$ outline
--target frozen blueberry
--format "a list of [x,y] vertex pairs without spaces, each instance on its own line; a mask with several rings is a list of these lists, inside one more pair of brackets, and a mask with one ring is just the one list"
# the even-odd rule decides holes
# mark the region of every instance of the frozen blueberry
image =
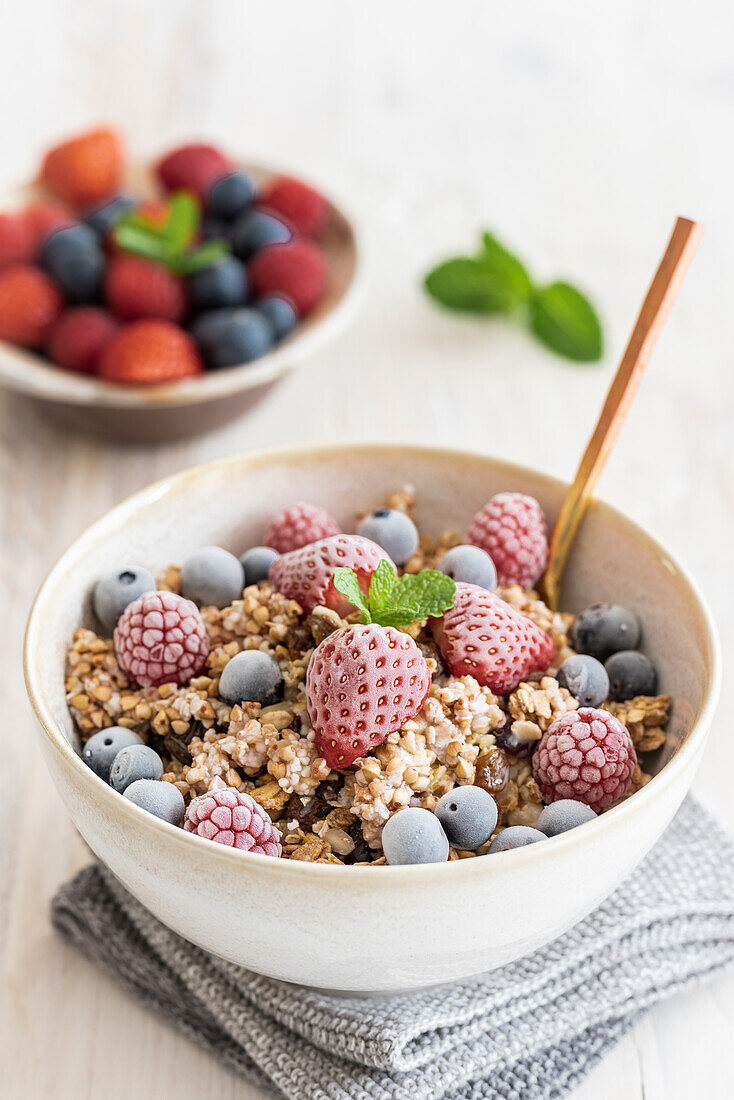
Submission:
[[105,255],[98,236],[89,225],[78,223],[59,228],[44,240],[40,254],[40,263],[59,286],[68,302],[81,303],[95,300],[99,294],[105,266]]
[[84,215],[84,222],[94,230],[100,237],[104,238],[120,219],[126,213],[134,208],[135,202],[130,196],[123,194],[118,194],[88,209]]
[[156,590],[155,580],[150,572],[144,568],[133,566],[127,566],[101,578],[96,582],[92,594],[92,605],[96,616],[102,626],[111,634],[125,608],[143,593]]
[[207,311],[243,305],[248,298],[248,285],[246,272],[243,264],[231,255],[218,260],[209,267],[199,270],[188,276],[186,281],[192,308],[196,311]]
[[253,309],[241,308],[230,308],[202,314],[191,328],[208,366],[215,369],[237,365],[254,360],[269,351],[273,343],[273,334],[271,326],[260,313]]
[[115,757],[110,770],[110,783],[114,789],[123,794],[128,786],[140,779],[159,780],[163,772],[163,765],[160,756],[151,748],[143,744],[134,744],[121,749]]
[[382,844],[386,862],[391,865],[438,863],[448,860],[449,842],[439,819],[431,812],[423,808],[408,807],[397,812],[386,822],[382,834]]
[[157,817],[174,825],[179,825],[183,817],[185,808],[183,795],[172,783],[148,778],[141,778],[130,784],[125,790],[123,796],[141,808]]
[[210,214],[225,222],[229,222],[251,206],[256,194],[256,187],[252,177],[242,171],[233,171],[215,180],[210,189],[207,200],[207,207]]
[[439,564],[438,569],[456,581],[473,584],[491,591],[497,587],[497,572],[491,557],[479,547],[467,544],[454,547],[446,553]]
[[417,549],[419,538],[417,529],[411,518],[401,511],[390,509],[379,509],[364,518],[358,527],[358,534],[378,544],[389,556],[395,564],[401,566],[405,564]]
[[569,691],[574,698],[584,707],[597,707],[609,697],[609,678],[603,664],[594,657],[584,654],[577,654],[566,659],[559,668],[557,676],[558,683]]
[[546,839],[545,834],[538,829],[520,825],[507,828],[497,835],[488,848],[488,854],[510,850],[528,845]]
[[121,727],[108,727],[91,736],[82,749],[82,758],[89,767],[105,782],[109,781],[111,767],[118,753],[124,748],[135,745],[143,745],[143,740],[139,735],[131,730]]
[[273,658],[259,650],[245,650],[233,657],[226,665],[221,675],[219,686],[220,697],[231,705],[247,702],[256,702],[266,706],[279,702],[283,697],[283,678],[279,665]]
[[241,556],[240,561],[244,569],[245,577],[245,586],[263,581],[268,579],[269,571],[271,565],[279,555],[273,548],[262,546],[257,546],[251,548]]
[[439,820],[451,845],[462,850],[474,850],[489,840],[497,824],[498,814],[496,803],[490,794],[480,786],[458,786],[440,798],[435,808],[435,815]]
[[230,232],[230,237],[235,254],[242,260],[247,261],[258,251],[268,245],[288,242],[292,237],[292,232],[282,219],[267,211],[254,209],[246,212],[235,221]]
[[197,550],[185,560],[181,568],[181,591],[184,596],[201,606],[227,607],[235,600],[241,598],[244,585],[244,570],[239,560],[227,550],[217,546],[206,546]]
[[537,824],[538,830],[548,837],[557,835],[593,819],[597,816],[595,812],[583,802],[571,799],[562,799],[544,807],[539,816]]
[[597,603],[588,607],[577,616],[571,629],[571,639],[574,649],[603,661],[612,654],[621,650],[633,649],[638,645],[640,637],[640,626],[636,616],[624,607],[607,603]]
[[276,342],[282,340],[294,330],[298,321],[298,314],[290,300],[282,296],[273,295],[264,297],[255,303],[255,309],[270,323]]
[[639,695],[655,695],[657,691],[657,672],[650,660],[641,652],[634,650],[624,650],[611,655],[605,664],[610,684],[610,696],[613,701],[621,702]]

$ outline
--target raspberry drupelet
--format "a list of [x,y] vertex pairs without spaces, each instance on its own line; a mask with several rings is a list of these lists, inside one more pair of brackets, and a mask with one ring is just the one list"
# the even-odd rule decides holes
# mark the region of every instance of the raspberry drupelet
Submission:
[[185,685],[205,667],[210,645],[203,619],[195,604],[174,593],[166,591],[146,592],[127,607],[119,620],[114,632],[114,647],[121,669],[143,688],[170,682]]

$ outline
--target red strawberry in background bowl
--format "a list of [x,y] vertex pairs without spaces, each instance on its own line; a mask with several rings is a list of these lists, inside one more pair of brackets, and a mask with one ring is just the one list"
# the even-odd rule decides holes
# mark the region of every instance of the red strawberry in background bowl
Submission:
[[361,624],[335,631],[321,642],[312,655],[307,674],[307,703],[309,716],[315,732],[317,748],[331,768],[343,769],[384,742],[388,735],[418,713],[429,691],[431,680],[425,657],[411,636],[397,629],[451,607],[456,585],[449,577],[431,570],[398,578],[394,565],[384,558],[372,577],[366,597],[359,576],[351,569],[337,568],[332,585],[361,613]]
[[[44,156],[35,181],[0,195],[0,274],[15,267],[39,269],[37,283],[49,278],[61,297],[59,314],[81,305],[105,312],[123,329],[144,320],[167,321],[196,343],[201,370],[118,370],[114,387],[101,367],[101,326],[75,319],[70,331],[49,343],[47,319],[33,320],[5,324],[0,339],[0,383],[38,402],[42,411],[72,429],[88,430],[112,438],[163,441],[197,434],[230,420],[252,406],[273,383],[324,345],[350,317],[357,301],[359,254],[354,223],[319,189],[297,178],[233,156],[229,150],[206,141],[186,142],[155,157],[150,163],[128,162],[125,139],[113,126],[97,126],[57,144]],[[15,315],[13,277],[0,304],[3,317]]]

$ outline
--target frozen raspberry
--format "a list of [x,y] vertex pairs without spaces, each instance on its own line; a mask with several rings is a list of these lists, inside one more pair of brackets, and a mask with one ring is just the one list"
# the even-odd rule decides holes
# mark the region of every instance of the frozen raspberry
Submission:
[[489,554],[496,566],[499,585],[519,584],[524,588],[532,588],[543,572],[547,564],[548,548],[545,519],[539,503],[532,497],[517,493],[506,492],[495,495],[475,517],[467,534],[467,542],[478,546]]
[[597,812],[611,805],[627,792],[637,760],[635,751],[629,732],[619,720],[606,711],[593,708],[583,708],[566,714],[554,722],[543,736],[533,756],[533,771],[544,801],[550,803],[563,799],[573,799],[584,803]]
[[229,788],[210,791],[192,800],[185,813],[184,829],[211,841],[256,854],[277,857],[282,853],[279,834],[266,811],[246,793]]
[[195,604],[174,593],[163,591],[146,592],[126,607],[114,631],[114,647],[120,667],[141,687],[155,686],[167,682],[185,685],[204,668],[210,647],[209,639],[202,618]]
[[283,554],[299,549],[323,538],[329,537],[340,533],[340,528],[336,521],[322,508],[306,503],[296,503],[282,510],[270,521],[263,540],[264,544]]

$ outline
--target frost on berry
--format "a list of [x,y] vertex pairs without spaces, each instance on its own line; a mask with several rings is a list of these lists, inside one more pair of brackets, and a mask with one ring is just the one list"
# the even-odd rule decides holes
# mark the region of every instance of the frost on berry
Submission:
[[584,802],[597,812],[611,805],[628,791],[637,759],[631,737],[625,726],[608,712],[591,708],[582,708],[558,718],[543,736],[533,756],[533,771],[544,801],[549,803],[566,798]]
[[368,625],[335,632],[320,643],[310,660],[307,677],[307,707],[316,737],[316,747],[331,768],[343,769],[384,742],[385,738],[419,711],[430,689],[430,677],[425,659],[413,639],[394,628]]
[[246,793],[227,788],[200,795],[191,801],[186,811],[184,826],[185,830],[219,844],[258,854],[279,857],[282,852],[279,835],[266,811]]
[[356,574],[363,592],[367,593],[371,577],[382,559],[390,561],[387,554],[375,543],[361,536],[340,534],[323,539],[297,550],[282,555],[273,562],[269,574],[270,583],[283,595],[298,602],[307,613],[319,605],[328,607],[343,616],[354,610],[352,605],[333,585],[334,569],[338,567],[351,568]]
[[475,517],[467,534],[467,541],[485,550],[491,557],[497,570],[499,584],[503,586],[518,584],[527,589],[532,589],[547,565],[548,548],[545,519],[539,504],[534,498],[523,494],[506,492],[495,495]]
[[114,633],[114,645],[118,661],[123,671],[142,687],[155,686],[169,681],[183,686],[204,669],[209,651],[210,643],[203,620],[197,607],[190,601],[172,592],[158,591],[144,594],[128,606],[119,621]]

